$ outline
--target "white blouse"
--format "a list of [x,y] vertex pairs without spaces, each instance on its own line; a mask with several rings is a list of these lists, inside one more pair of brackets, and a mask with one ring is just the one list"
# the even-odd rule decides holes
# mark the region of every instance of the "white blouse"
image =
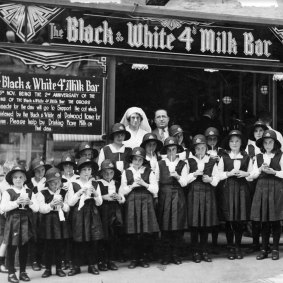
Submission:
[[[116,201],[112,199],[111,196],[114,193],[116,193],[116,187],[115,182],[116,181],[112,180],[109,182],[103,179],[98,179],[100,180],[96,180],[103,183],[103,185],[108,187],[108,194],[104,195],[102,195],[103,200],[112,201]],[[120,195],[122,199],[119,201],[117,202],[121,203],[124,203],[125,201],[125,199],[123,195]],[[99,184],[98,185],[100,188]],[[100,190],[101,192],[101,189]]]

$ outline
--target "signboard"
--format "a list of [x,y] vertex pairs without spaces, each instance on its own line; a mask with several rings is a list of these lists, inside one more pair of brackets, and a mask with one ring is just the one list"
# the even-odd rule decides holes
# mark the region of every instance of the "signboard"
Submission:
[[104,83],[102,78],[77,77],[41,76],[35,75],[7,74],[2,74],[0,77],[0,120],[1,132],[34,132],[83,134],[87,133],[95,135],[102,135],[103,95],[103,85]]

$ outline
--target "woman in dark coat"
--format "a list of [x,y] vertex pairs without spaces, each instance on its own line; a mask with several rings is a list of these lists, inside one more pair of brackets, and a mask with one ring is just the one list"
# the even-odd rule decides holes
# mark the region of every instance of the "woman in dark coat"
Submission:
[[258,179],[252,204],[251,213],[251,221],[261,222],[262,245],[262,249],[256,258],[260,260],[268,257],[268,246],[271,229],[273,236],[272,257],[273,260],[279,260],[279,243],[281,232],[281,227],[280,223],[283,219],[283,162],[282,158],[281,145],[276,136],[275,132],[271,130],[266,130],[261,139],[257,140],[256,145],[261,149],[262,153],[256,155],[252,176],[254,179]]
[[[188,159],[189,167],[189,175],[188,179],[189,185],[187,198],[188,218],[188,225],[191,229],[191,238],[192,244],[195,250],[193,257],[194,262],[198,263],[202,260],[208,262],[212,261],[208,254],[207,247],[209,228],[214,227],[219,224],[217,213],[217,207],[215,193],[215,188],[219,181],[217,164],[215,158],[212,158],[206,155],[207,148],[205,135],[196,135],[193,139],[193,147],[192,156]],[[200,245],[198,245],[198,239],[200,236]]]

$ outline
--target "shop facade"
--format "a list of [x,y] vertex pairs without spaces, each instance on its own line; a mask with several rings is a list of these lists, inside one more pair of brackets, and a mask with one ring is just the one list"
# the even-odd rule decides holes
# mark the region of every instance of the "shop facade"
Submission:
[[[151,118],[155,109],[160,107],[169,109],[171,120],[189,129],[207,102],[219,104],[220,118],[224,128],[228,129],[231,116],[235,114],[236,120],[243,121],[262,110],[272,111],[274,127],[283,130],[283,116],[280,112],[282,86],[280,81],[273,80],[274,75],[283,72],[283,30],[279,23],[250,21],[246,18],[223,19],[218,15],[189,14],[146,7],[106,4],[88,4],[39,0],[25,1],[0,1],[0,126],[0,164],[18,162],[29,163],[35,156],[41,156],[51,162],[57,162],[62,151],[73,150],[80,141],[89,140],[98,148],[105,143],[105,136],[113,123],[119,121],[128,106],[141,106]],[[144,71],[132,69],[133,64],[141,64],[149,69]]]

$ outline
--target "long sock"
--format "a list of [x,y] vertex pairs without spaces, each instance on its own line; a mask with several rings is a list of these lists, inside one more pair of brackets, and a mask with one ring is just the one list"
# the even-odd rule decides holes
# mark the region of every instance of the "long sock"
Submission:
[[263,222],[262,225],[262,246],[263,250],[267,250],[268,248],[270,233],[270,229],[269,225],[270,226],[269,222]]
[[281,228],[280,221],[276,221],[271,223],[273,234],[273,245],[272,249],[275,250],[279,250],[279,244],[281,233]]

